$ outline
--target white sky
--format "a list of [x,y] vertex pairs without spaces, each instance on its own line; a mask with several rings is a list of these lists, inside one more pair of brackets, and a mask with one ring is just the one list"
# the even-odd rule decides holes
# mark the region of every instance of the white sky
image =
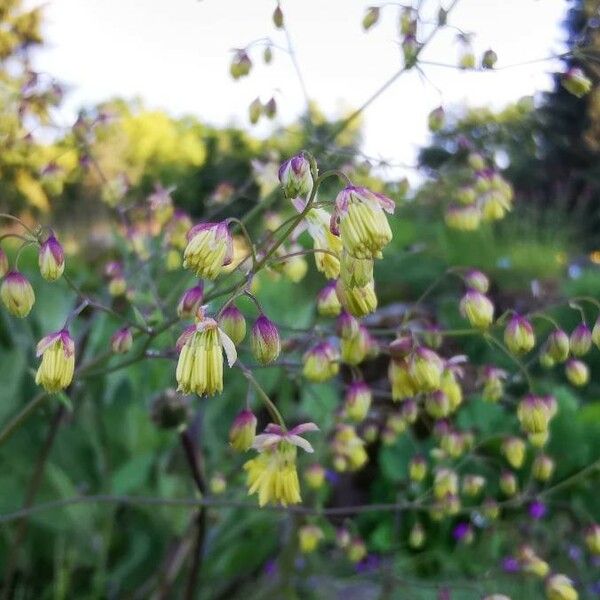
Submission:
[[[235,82],[229,76],[230,49],[269,35],[278,45],[286,46],[284,34],[273,29],[271,16],[276,0],[45,0],[47,46],[36,58],[37,68],[53,75],[70,86],[63,111],[64,122],[70,121],[79,106],[92,104],[116,95],[124,97],[141,96],[150,108],[163,108],[175,115],[190,113],[212,124],[236,123],[248,128],[247,105],[258,95],[265,101],[275,92],[280,107],[277,123],[290,123],[305,104],[288,56],[276,50],[272,66],[262,67],[261,48],[251,54],[256,66],[249,77]],[[375,0],[282,0],[282,5],[309,93],[328,114],[335,115],[343,108],[357,107],[400,66],[399,52],[396,41],[397,7],[384,6],[380,23],[365,35],[360,24],[367,5],[383,5]],[[468,73],[428,66],[427,74],[444,95],[413,73],[401,78],[364,113],[364,152],[396,162],[413,163],[416,150],[427,138],[426,118],[429,111],[441,103],[450,107],[462,102],[499,107],[520,97],[550,88],[550,73],[557,63],[540,62],[490,73]],[[498,67],[542,58],[562,51],[561,21],[568,5],[564,0],[461,0],[448,21],[464,30],[476,32],[474,46],[478,54],[491,46],[499,55]],[[441,33],[421,58],[453,64],[459,55],[454,32]],[[254,131],[265,136],[271,126],[259,125]],[[425,0],[429,4],[437,6],[437,0]]]

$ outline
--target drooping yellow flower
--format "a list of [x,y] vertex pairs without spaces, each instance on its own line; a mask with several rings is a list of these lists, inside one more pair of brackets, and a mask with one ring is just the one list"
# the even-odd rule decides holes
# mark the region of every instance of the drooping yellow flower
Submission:
[[41,385],[47,392],[52,393],[57,392],[69,386],[73,378],[75,359],[75,353],[74,342],[67,330],[65,329],[45,336],[37,345],[37,357],[42,356],[42,360],[40,365],[36,374],[36,384]]
[[370,259],[381,258],[383,248],[392,240],[392,233],[385,212],[392,214],[395,208],[394,201],[381,194],[375,193],[363,187],[348,186],[339,193],[335,202],[335,212],[331,223],[333,232],[337,234],[338,230],[344,247],[353,257],[360,259]]
[[220,274],[223,267],[231,263],[233,256],[233,240],[228,228],[227,221],[217,223],[202,223],[192,228],[187,235],[188,242],[184,252],[184,259],[183,266],[194,272],[198,277],[214,279]]
[[180,337],[177,343],[180,353],[176,371],[176,377],[178,384],[178,391],[188,394],[193,393],[200,395],[210,395],[221,392],[223,388],[223,350],[226,355],[230,368],[238,358],[234,343],[218,326],[216,320],[209,318],[205,318],[196,324],[188,327]]
[[342,250],[342,240],[330,231],[330,215],[324,209],[316,208],[312,208],[307,214],[305,218],[308,232],[313,239],[315,252],[314,253],[316,266],[318,271],[324,274],[327,279],[336,279],[340,274],[340,257]]
[[304,423],[286,432],[280,425],[269,424],[264,433],[257,436],[252,447],[260,452],[258,456],[246,462],[244,466],[247,476],[248,495],[258,493],[259,505],[263,506],[267,504],[280,504],[284,506],[301,503],[300,486],[296,466],[297,446],[312,454],[313,449],[309,442],[300,436],[304,433],[319,430],[314,423]]

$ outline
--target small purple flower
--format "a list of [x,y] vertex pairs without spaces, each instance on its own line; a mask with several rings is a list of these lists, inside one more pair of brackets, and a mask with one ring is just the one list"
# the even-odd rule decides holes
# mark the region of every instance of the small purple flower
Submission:
[[547,510],[546,505],[540,501],[536,500],[529,505],[528,510],[529,515],[532,519],[539,520],[543,518],[546,514]]
[[517,573],[520,569],[519,561],[514,557],[508,556],[503,558],[502,563],[502,568],[504,572],[509,573]]
[[266,576],[272,578],[270,577],[274,578],[277,575],[278,571],[278,566],[276,560],[272,559],[269,559],[264,565],[263,569]]
[[580,561],[583,555],[582,550],[579,546],[573,545],[569,545],[568,550],[568,554],[570,559],[576,562]]
[[325,473],[326,480],[331,484],[334,485],[338,483],[340,478],[338,473],[332,470],[328,469],[327,469]]
[[472,530],[470,524],[465,522],[461,522],[456,525],[452,531],[452,535],[455,541],[459,542],[464,540],[472,534]]
[[381,558],[376,554],[369,554],[356,565],[356,571],[360,573],[371,573],[376,571],[380,568],[381,564]]

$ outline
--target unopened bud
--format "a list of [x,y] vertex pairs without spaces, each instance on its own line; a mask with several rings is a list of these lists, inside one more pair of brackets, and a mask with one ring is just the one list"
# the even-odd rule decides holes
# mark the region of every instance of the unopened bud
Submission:
[[380,13],[380,9],[377,7],[369,7],[366,12],[363,18],[362,25],[364,30],[367,31],[377,23],[379,19]]
[[330,282],[317,294],[317,310],[320,316],[334,317],[339,315],[342,308],[336,293],[335,282]]
[[587,528],[585,535],[585,542],[587,547],[591,554],[595,556],[600,556],[600,525],[594,524]]
[[257,96],[250,104],[248,108],[248,112],[249,118],[251,124],[256,124],[260,118],[263,111],[263,106],[259,98]]
[[323,382],[335,376],[339,371],[340,355],[337,349],[330,342],[321,342],[306,352],[303,358],[303,374],[309,381],[318,382]]
[[530,322],[525,318],[519,315],[513,315],[507,324],[504,334],[504,340],[509,350],[515,354],[521,354],[529,352],[535,346],[535,336],[533,328]]
[[548,481],[552,476],[554,471],[555,465],[554,461],[546,454],[540,454],[536,456],[532,465],[532,471],[533,477],[539,481],[544,482]]
[[256,320],[252,328],[251,337],[251,346],[253,355],[260,364],[265,365],[273,362],[278,358],[281,349],[279,333],[277,327],[262,313]]
[[473,498],[478,496],[482,491],[485,487],[486,481],[484,477],[479,475],[474,475],[470,474],[463,477],[462,488],[463,492],[465,495]]
[[570,349],[573,355],[577,357],[583,356],[589,352],[592,344],[592,333],[586,323],[581,323],[575,328],[571,334],[569,342],[570,342]]
[[409,359],[409,375],[417,389],[424,392],[430,392],[440,389],[441,378],[443,370],[443,362],[439,356],[433,351],[427,348],[422,347],[415,350]]
[[127,327],[123,327],[115,332],[111,338],[111,348],[114,353],[119,354],[123,354],[129,352],[132,346],[133,342],[133,337],[132,333],[131,328]]
[[298,197],[304,197],[309,195],[313,186],[313,180],[309,161],[301,153],[282,163],[278,174],[280,183],[287,198],[294,199]]
[[298,533],[300,551],[305,554],[314,552],[317,548],[324,536],[322,531],[317,525],[306,525],[299,528]]
[[365,544],[361,538],[353,538],[348,546],[346,550],[348,559],[353,563],[357,563],[361,561],[367,554],[367,550]]
[[54,281],[61,277],[64,271],[65,265],[65,261],[63,248],[54,235],[51,234],[40,246],[38,258],[40,272],[43,278],[49,281]]
[[35,302],[35,296],[33,288],[27,278],[17,271],[13,270],[6,274],[0,287],[0,297],[7,310],[13,315],[20,318],[26,317],[30,312]]
[[480,329],[486,329],[492,324],[494,317],[494,306],[487,296],[475,290],[468,290],[460,302],[460,309],[461,313],[470,323],[474,327]]
[[434,109],[429,113],[428,118],[428,127],[431,132],[435,133],[439,131],[444,127],[445,123],[445,113],[443,107],[440,106]]
[[510,497],[514,496],[518,490],[518,483],[516,478],[513,473],[508,471],[504,471],[500,477],[499,485],[500,489],[505,496]]
[[186,290],[181,297],[177,307],[177,313],[180,318],[194,318],[202,304],[204,296],[204,285],[200,282],[199,284]]
[[414,549],[420,549],[424,545],[425,541],[425,532],[421,524],[417,522],[411,529],[409,536],[409,546]]
[[570,343],[568,335],[562,329],[557,329],[549,335],[546,344],[546,353],[556,362],[563,362],[568,358],[570,349]]
[[277,104],[275,98],[271,97],[266,103],[263,108],[265,116],[269,119],[273,119],[276,115],[277,111]]
[[484,53],[482,57],[481,64],[482,68],[487,69],[493,69],[497,62],[498,57],[495,51],[491,49],[487,49]]
[[481,209],[476,205],[471,205],[467,206],[450,206],[446,211],[444,218],[448,227],[461,231],[474,231],[478,229],[481,223],[482,216]]
[[326,473],[324,468],[318,463],[314,463],[306,468],[304,472],[304,479],[309,488],[314,489],[320,489],[323,485],[325,481],[325,477]]
[[284,22],[284,18],[282,10],[280,6],[278,5],[275,9],[272,16],[273,23],[276,28],[279,29],[283,28]]
[[243,314],[241,312],[235,305],[231,304],[220,313],[218,320],[219,326],[224,333],[228,335],[236,346],[240,344],[244,339],[246,335],[246,321]]
[[368,385],[362,381],[355,381],[350,384],[345,397],[345,412],[348,418],[356,422],[361,422],[366,418],[372,401],[372,392]]
[[569,92],[578,98],[581,98],[589,93],[592,88],[592,82],[584,73],[580,68],[572,68],[563,74],[561,81],[563,87]]
[[524,441],[516,437],[508,437],[502,444],[502,452],[509,464],[516,469],[520,469],[523,464],[526,450]]
[[221,473],[217,473],[210,478],[209,484],[209,488],[212,495],[218,495],[222,494],[226,491],[227,483],[225,477]]
[[582,361],[574,359],[570,359],[566,364],[565,371],[567,378],[571,384],[577,387],[585,386],[589,381],[589,369],[586,363]]
[[556,574],[548,578],[545,585],[545,588],[547,600],[578,600],[579,595],[572,582],[571,579],[564,575],[560,574]]
[[244,409],[238,413],[231,426],[229,432],[229,441],[232,448],[239,452],[245,452],[251,448],[256,436],[257,418],[249,409]]
[[422,481],[425,477],[427,473],[427,461],[422,455],[418,455],[413,457],[409,463],[409,476],[411,480],[418,483]]

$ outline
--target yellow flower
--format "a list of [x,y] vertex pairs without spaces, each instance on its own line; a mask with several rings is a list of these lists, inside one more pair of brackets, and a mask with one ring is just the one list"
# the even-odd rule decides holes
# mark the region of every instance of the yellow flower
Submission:
[[339,366],[340,358],[338,350],[328,342],[321,342],[306,352],[303,359],[303,374],[309,381],[318,382],[322,382],[332,378],[339,372]]
[[7,310],[13,315],[22,318],[26,317],[29,313],[35,301],[35,296],[33,288],[27,279],[20,273],[16,271],[11,271],[5,276],[0,289],[0,296]]
[[318,271],[323,273],[327,279],[337,279],[340,273],[340,256],[342,249],[342,242],[340,238],[332,233],[329,228],[330,220],[330,215],[324,209],[316,208],[312,208],[307,214],[305,218],[308,232],[313,239],[314,243],[314,249],[317,250],[314,254],[316,266]]
[[225,353],[230,367],[235,363],[237,356],[235,346],[230,338],[218,327],[217,322],[210,318],[205,318],[198,323],[187,328],[180,337],[177,343],[180,353],[176,371],[176,377],[178,384],[178,391],[188,394],[193,393],[200,395],[210,395],[221,392],[223,388],[223,350]]
[[348,288],[340,278],[336,285],[336,291],[341,304],[345,310],[355,317],[363,317],[372,313],[377,309],[378,302],[374,286],[374,281],[371,280],[368,284],[363,287]]
[[317,525],[307,525],[300,528],[298,532],[300,551],[305,554],[314,552],[317,548],[319,543],[323,538],[323,532]]
[[332,231],[337,234],[339,230],[343,245],[350,255],[358,259],[370,259],[381,258],[383,248],[392,240],[392,233],[385,212],[392,214],[395,208],[395,202],[381,194],[375,193],[363,187],[348,186],[339,193],[335,202],[335,211],[332,221]]
[[364,441],[357,435],[353,426],[345,424],[338,425],[332,444],[332,450],[335,457],[334,466],[338,471],[354,471],[358,470],[364,466],[368,460],[368,456],[364,447]]
[[256,457],[246,462],[244,466],[247,476],[248,495],[258,493],[259,505],[263,506],[270,503],[283,505],[296,504],[301,502],[300,488],[296,465],[297,446],[308,452],[313,452],[312,445],[299,435],[309,431],[319,430],[313,423],[306,423],[287,431],[278,425],[269,424],[264,433],[256,436],[253,446],[260,454]]
[[183,266],[195,273],[197,277],[215,279],[220,273],[223,267],[231,263],[233,256],[233,240],[227,226],[227,221],[217,223],[204,223],[197,225],[190,230],[187,235],[188,242],[184,252],[184,259]]
[[47,392],[52,393],[57,392],[69,386],[73,378],[75,359],[74,342],[66,329],[45,336],[37,345],[37,357],[42,356],[42,360],[40,365],[36,374],[36,384],[41,385]]
[[578,600],[578,593],[574,587],[572,582],[567,576],[560,574],[552,575],[546,582],[546,597],[550,600]]

